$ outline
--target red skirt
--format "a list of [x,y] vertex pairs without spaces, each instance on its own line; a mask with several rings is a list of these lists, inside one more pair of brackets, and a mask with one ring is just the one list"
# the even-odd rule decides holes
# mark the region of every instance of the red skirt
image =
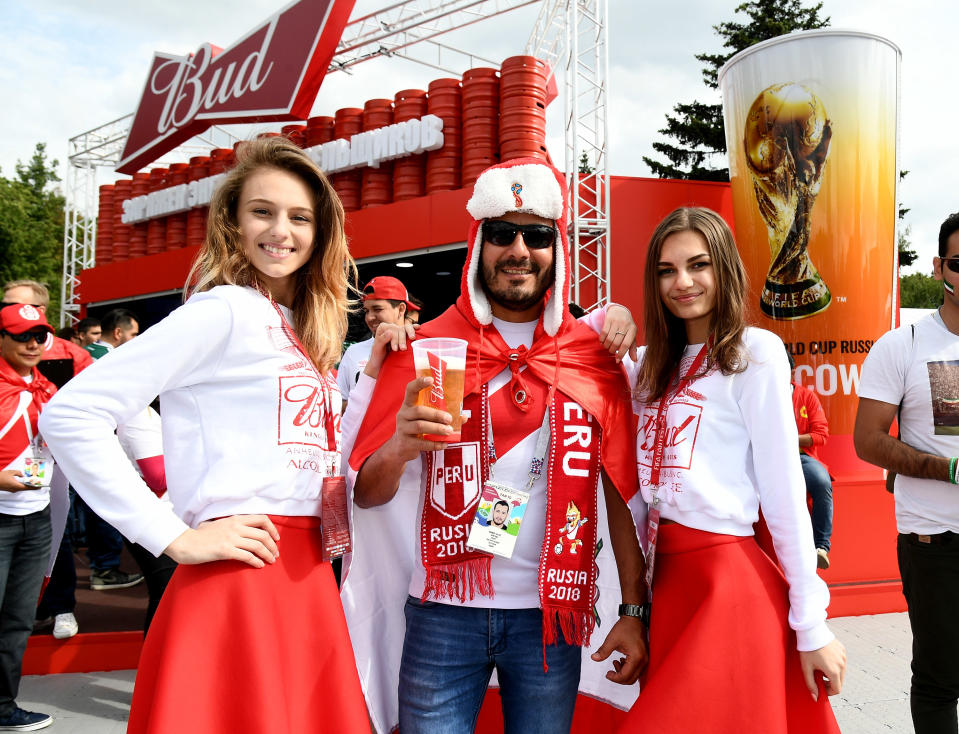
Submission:
[[619,731],[671,734],[705,731],[715,734],[755,732],[766,734],[836,734],[840,732],[821,680],[818,703],[812,699],[804,683],[794,633],[787,624],[788,600],[785,578],[753,538],[719,535],[669,523],[659,528],[650,633],[650,658],[640,695]]
[[321,562],[319,519],[310,517],[271,517],[280,534],[278,561],[259,570],[236,560],[179,566],[169,583],[153,621],[140,658],[128,728],[128,734],[183,734],[188,731],[209,734],[323,732],[338,733],[369,732],[369,724],[345,619],[330,564]]

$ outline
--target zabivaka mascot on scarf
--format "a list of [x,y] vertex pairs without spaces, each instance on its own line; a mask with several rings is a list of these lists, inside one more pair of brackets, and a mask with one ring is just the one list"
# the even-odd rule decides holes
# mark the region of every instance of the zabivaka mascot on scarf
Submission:
[[[459,299],[447,311],[418,330],[416,337],[452,337],[467,341],[462,427],[457,440],[448,443],[421,438],[452,433],[448,413],[416,405],[417,393],[431,385],[430,378],[417,378],[410,349],[375,355],[353,393],[344,420],[344,455],[353,495],[354,552],[341,594],[373,723],[380,731],[471,733],[492,675],[496,673],[507,731],[568,733],[579,690],[624,708],[637,697],[636,681],[646,662],[645,627],[639,616],[644,597],[642,556],[627,502],[636,494],[634,425],[624,373],[618,359],[633,342],[635,328],[623,307],[610,306],[585,318],[602,334],[575,320],[568,311],[570,272],[566,184],[558,170],[536,159],[516,159],[486,170],[477,180],[467,208],[472,220]],[[516,535],[509,557],[483,549],[469,533],[474,523],[485,528],[495,502],[511,506],[509,532]]]

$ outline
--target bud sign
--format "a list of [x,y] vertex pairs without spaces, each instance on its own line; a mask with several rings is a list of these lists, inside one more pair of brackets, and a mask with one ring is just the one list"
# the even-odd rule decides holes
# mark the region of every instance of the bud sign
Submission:
[[213,124],[305,119],[309,113],[353,7],[355,0],[296,0],[225,51],[205,42],[195,53],[184,56],[155,53],[117,172],[132,173]]

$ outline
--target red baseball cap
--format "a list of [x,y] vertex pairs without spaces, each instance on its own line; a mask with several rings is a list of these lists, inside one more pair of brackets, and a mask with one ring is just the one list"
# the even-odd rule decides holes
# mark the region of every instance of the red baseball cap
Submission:
[[41,329],[54,334],[54,329],[48,324],[43,314],[34,306],[27,304],[14,304],[4,307],[0,312],[0,330],[15,334],[21,334],[32,330]]
[[401,281],[394,277],[388,276],[378,276],[371,279],[366,285],[364,289],[364,301],[372,299],[397,300],[406,303],[408,309],[412,310],[419,311],[419,307],[410,302],[408,292],[406,288]]

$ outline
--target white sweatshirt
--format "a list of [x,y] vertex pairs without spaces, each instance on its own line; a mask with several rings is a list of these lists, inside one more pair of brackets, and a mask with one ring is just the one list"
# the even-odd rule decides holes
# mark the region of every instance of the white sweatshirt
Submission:
[[[816,571],[814,545],[804,483],[797,447],[798,438],[790,395],[790,371],[782,341],[774,333],[749,327],[743,336],[749,367],[742,373],[725,376],[717,370],[693,381],[681,395],[671,400],[667,414],[667,440],[658,492],[662,517],[695,529],[738,536],[753,536],[753,523],[757,521],[760,504],[789,587],[789,624],[796,632],[799,651],[816,650],[834,639],[825,622],[830,593]],[[658,403],[648,404],[641,400],[633,402],[639,421],[637,440],[637,466],[641,492],[648,503],[653,501],[650,478]],[[688,345],[680,366],[684,376],[703,345]],[[639,366],[628,361],[633,386]]]
[[[183,531],[205,520],[236,514],[266,513],[295,516],[318,516],[323,477],[337,473],[339,458],[340,395],[332,376],[320,378],[286,335],[279,314],[268,300],[249,287],[221,286],[193,296],[168,317],[75,377],[44,409],[40,428],[67,476],[91,507],[132,541],[140,543],[158,556]],[[149,490],[125,456],[113,430],[129,420],[160,394],[169,507]],[[329,445],[326,418],[330,416],[335,433],[333,445]]]

